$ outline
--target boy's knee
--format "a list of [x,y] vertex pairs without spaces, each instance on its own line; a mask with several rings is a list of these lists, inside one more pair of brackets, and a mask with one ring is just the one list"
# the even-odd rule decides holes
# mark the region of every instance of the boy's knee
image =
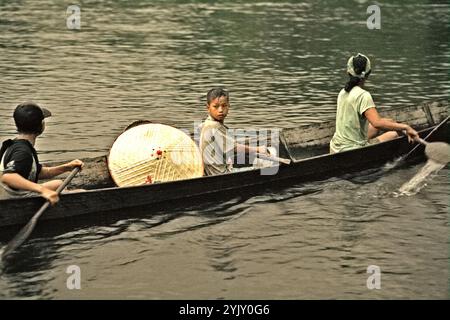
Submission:
[[63,180],[61,180],[57,179],[59,180],[54,180],[55,190],[56,192],[56,189],[60,187],[63,183]]
[[397,132],[395,131],[388,131],[377,137],[377,139],[381,142],[392,140],[398,137],[399,136]]
[[58,180],[54,180],[47,182],[43,183],[44,186],[52,190],[56,191],[56,190],[59,186],[63,184],[63,180],[62,180],[56,179]]
[[398,137],[399,135],[400,134],[396,131],[390,131],[388,132],[392,138],[393,139]]

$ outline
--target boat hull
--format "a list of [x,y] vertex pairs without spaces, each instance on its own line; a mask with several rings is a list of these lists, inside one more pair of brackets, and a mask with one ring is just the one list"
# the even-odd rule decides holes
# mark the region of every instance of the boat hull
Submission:
[[[222,197],[218,194],[233,190],[251,190],[262,185],[275,185],[288,181],[296,183],[319,180],[380,166],[405,154],[412,148],[405,136],[394,140],[340,153],[336,154],[325,154],[305,159],[296,159],[289,165],[280,164],[278,171],[275,175],[262,175],[260,170],[255,170],[232,173],[223,175],[203,177],[193,179],[140,186],[123,188],[111,187],[90,190],[83,192],[63,194],[60,201],[56,206],[52,207],[42,216],[41,220],[61,219],[81,215],[94,215],[99,212],[147,206],[151,212],[152,205],[192,198],[213,199]],[[26,223],[45,201],[41,197],[34,198],[0,200],[0,226],[8,226]],[[449,123],[445,123],[435,131],[428,141],[444,141],[449,142],[450,133]],[[420,146],[411,156],[410,160],[418,161],[424,158],[424,147]],[[434,127],[420,131],[420,135],[423,139]]]

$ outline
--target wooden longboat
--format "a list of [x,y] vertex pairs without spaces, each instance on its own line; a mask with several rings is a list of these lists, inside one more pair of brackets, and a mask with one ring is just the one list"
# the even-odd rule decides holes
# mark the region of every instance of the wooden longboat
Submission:
[[[81,215],[96,215],[97,213],[145,206],[150,209],[153,204],[162,205],[192,198],[209,200],[217,194],[232,190],[245,191],[259,186],[290,182],[295,183],[319,180],[381,166],[409,152],[413,146],[409,144],[406,137],[400,137],[394,140],[344,152],[336,154],[328,154],[328,144],[334,132],[334,121],[281,130],[279,141],[279,151],[281,157],[289,158],[293,161],[289,165],[281,164],[275,170],[277,174],[265,175],[259,170],[252,170],[220,175],[139,186],[118,188],[112,181],[107,168],[107,156],[85,159],[85,168],[72,182],[72,186],[86,188],[85,192],[63,194],[59,203],[50,209],[42,216],[40,220],[61,219]],[[419,131],[421,137],[425,138],[432,131],[428,141],[441,141],[450,142],[450,125],[447,120],[441,124],[448,116],[448,104],[444,102],[434,102],[412,107],[395,108],[381,112],[382,116],[401,122],[406,122]],[[44,199],[39,197],[0,200],[0,227],[25,224],[43,203]],[[411,161],[424,160],[424,147],[420,146],[410,157]]]

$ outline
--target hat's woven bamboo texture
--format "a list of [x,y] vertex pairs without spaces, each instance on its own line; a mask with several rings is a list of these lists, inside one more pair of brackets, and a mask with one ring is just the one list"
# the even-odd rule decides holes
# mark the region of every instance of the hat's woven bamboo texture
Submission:
[[108,161],[108,167],[111,175],[115,183],[120,187],[141,185],[150,183],[171,181],[199,177],[203,175],[203,165],[200,151],[192,139],[182,131],[166,125],[158,124],[145,124],[130,129],[121,134],[114,143],[110,151]]

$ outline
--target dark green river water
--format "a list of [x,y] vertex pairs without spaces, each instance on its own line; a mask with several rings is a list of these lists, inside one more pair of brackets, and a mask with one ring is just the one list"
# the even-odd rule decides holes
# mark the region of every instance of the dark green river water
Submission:
[[[67,1],[0,1],[0,140],[15,136],[15,128],[11,116],[15,106],[25,100],[34,100],[48,107],[54,113],[47,123],[47,129],[36,145],[42,160],[65,160],[106,154],[117,135],[133,120],[146,119],[192,130],[194,122],[206,118],[205,104],[198,99],[214,86],[225,86],[231,93],[231,110],[226,123],[233,128],[284,128],[334,119],[337,94],[346,81],[346,63],[349,56],[360,52],[371,57],[373,70],[367,85],[379,109],[415,105],[425,101],[449,100],[449,6],[446,1],[390,1],[381,4],[381,29],[369,30],[367,25],[369,1],[112,1],[79,1],[81,12],[81,29],[69,30],[66,24]],[[421,190],[409,196],[397,196],[398,189],[418,172],[422,164],[392,170],[374,180],[371,172],[362,172],[358,178],[344,177],[232,197],[221,195],[204,204],[191,204],[186,208],[130,213],[130,218],[42,223],[28,242],[20,250],[14,264],[8,265],[0,277],[0,298],[55,299],[69,298],[144,299],[339,299],[449,298],[449,166],[429,178]],[[67,267],[78,265],[81,271],[81,290],[69,290],[66,285]],[[379,266],[381,271],[381,289],[370,290],[366,285],[369,265]],[[0,229],[0,244],[5,244],[13,232]]]

